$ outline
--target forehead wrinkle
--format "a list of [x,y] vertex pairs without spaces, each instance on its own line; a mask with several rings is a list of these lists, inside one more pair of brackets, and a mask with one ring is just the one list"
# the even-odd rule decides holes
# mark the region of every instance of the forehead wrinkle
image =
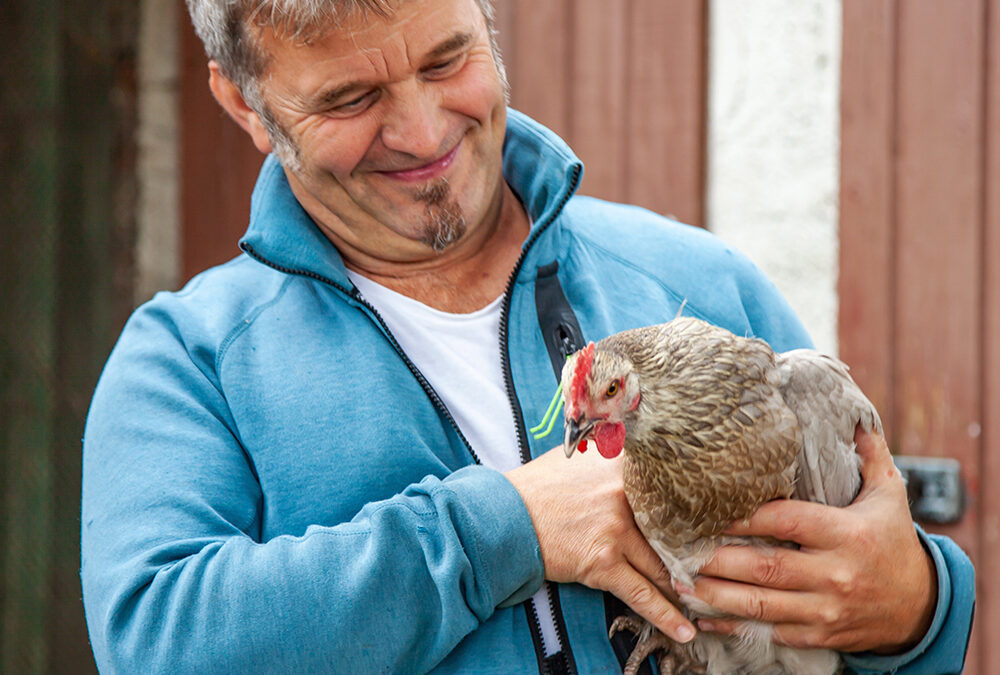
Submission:
[[[359,90],[400,80],[437,58],[474,45],[485,29],[485,21],[474,3],[475,14],[457,13],[444,34],[429,37],[420,30],[421,22],[428,19],[427,14],[407,13],[402,9],[403,3],[399,3],[397,11],[387,16],[370,17],[371,21],[363,21],[355,15],[313,42],[295,45],[310,51],[321,50],[326,41],[340,35],[341,49],[349,44],[354,49],[330,58],[320,57],[322,61],[340,61],[341,79],[334,74],[325,84],[318,82],[293,95],[298,107],[307,110],[324,109]],[[270,39],[287,49],[293,47],[272,32]],[[331,72],[336,73],[337,65],[330,63]],[[264,79],[270,80],[272,72],[265,72]],[[418,38],[415,43],[410,39],[414,35]],[[386,29],[385,33],[379,36],[378,31]]]
[[[457,51],[474,43],[475,37],[470,31],[460,30],[433,47],[425,54],[414,55],[409,46],[404,32],[398,31],[382,46],[364,48],[359,46],[352,34],[352,41],[369,62],[376,77],[382,77],[391,81],[408,73],[393,75],[389,57],[386,55],[387,47],[395,49],[393,37],[398,36],[403,44],[402,51],[408,71],[418,70],[426,62]],[[370,79],[362,77],[356,78],[333,90],[330,94],[338,94],[366,84]],[[321,97],[325,100],[338,98],[328,94]]]
[[[340,61],[342,65],[340,70],[342,77],[333,77],[334,83],[328,82],[315,87],[310,94],[305,95],[302,102],[309,108],[320,108],[337,102],[344,96],[355,91],[367,88],[389,78],[389,68],[388,61],[381,47],[363,47],[358,44],[353,31],[350,35],[351,42],[356,48],[355,52],[338,56],[333,61]],[[358,60],[359,55],[363,60]],[[332,69],[337,69],[335,64]]]
[[[363,34],[372,26],[365,26],[361,30],[351,31],[350,40],[355,47],[358,53],[366,59],[371,68],[374,78],[397,79],[401,75],[392,73],[391,59],[389,54],[401,53],[407,68],[413,69],[413,62],[407,42],[405,25],[410,19],[393,24],[393,31],[375,45],[365,45],[359,44],[359,40],[364,40]],[[363,77],[361,78],[353,78],[352,82],[365,81],[369,78]]]
[[367,59],[376,78],[381,78],[386,79],[390,78],[390,63],[389,59],[386,55],[386,51],[384,47],[375,47],[360,50],[363,55]]
[[[406,59],[411,68],[418,68],[429,61],[473,44],[476,38],[485,26],[485,19],[475,3],[471,3],[475,11],[470,21],[467,5],[462,12],[448,13],[449,20],[442,25],[450,25],[448,35],[434,37],[435,41],[426,52],[414,53],[412,45],[407,41],[404,33],[403,42]],[[407,22],[427,17],[423,15],[408,17],[398,25],[400,29]],[[434,12],[449,12],[446,8],[437,7]]]

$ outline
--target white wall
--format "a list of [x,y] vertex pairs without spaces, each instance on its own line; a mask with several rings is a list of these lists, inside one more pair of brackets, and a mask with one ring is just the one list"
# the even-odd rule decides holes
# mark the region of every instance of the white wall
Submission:
[[137,216],[136,281],[134,304],[139,304],[149,299],[158,290],[177,288],[180,272],[179,165],[179,68],[178,21],[182,18],[179,4],[174,0],[141,0],[138,52],[139,120],[137,135],[138,156],[137,167],[139,188]]
[[836,355],[838,236],[839,93],[841,22],[841,0],[714,0],[710,3],[708,177],[707,218],[710,229],[749,255],[776,283],[802,319],[819,349]]

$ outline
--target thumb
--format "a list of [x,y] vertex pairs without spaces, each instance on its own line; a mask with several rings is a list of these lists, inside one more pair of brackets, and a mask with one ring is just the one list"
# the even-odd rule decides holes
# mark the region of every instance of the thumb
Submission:
[[879,488],[901,480],[901,475],[895,465],[884,437],[875,431],[866,432],[859,425],[855,433],[856,450],[861,459],[862,489],[858,496],[859,499]]

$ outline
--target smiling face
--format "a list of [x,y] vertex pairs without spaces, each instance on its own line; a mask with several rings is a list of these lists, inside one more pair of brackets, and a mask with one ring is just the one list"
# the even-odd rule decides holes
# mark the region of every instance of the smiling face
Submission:
[[502,191],[501,154],[506,122],[505,91],[494,57],[484,16],[474,0],[407,0],[389,17],[355,16],[323,37],[306,44],[290,44],[265,31],[259,35],[260,45],[268,55],[268,67],[258,83],[263,104],[294,150],[294,161],[285,163],[291,188],[302,205],[340,248],[393,261],[420,260],[441,251],[498,217]]

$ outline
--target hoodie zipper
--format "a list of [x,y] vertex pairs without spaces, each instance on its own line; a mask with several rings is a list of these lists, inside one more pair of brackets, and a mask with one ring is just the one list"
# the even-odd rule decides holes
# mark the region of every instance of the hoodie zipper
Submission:
[[[522,464],[532,460],[523,413],[513,386],[513,379],[508,342],[510,314],[514,286],[530,250],[539,237],[552,223],[556,215],[560,213],[578,186],[581,175],[581,166],[574,165],[569,185],[547,221],[539,224],[529,236],[508,279],[501,308],[499,328],[499,337],[504,385],[515,422],[515,426]],[[572,675],[577,675],[576,663],[569,644],[565,622],[558,599],[556,584],[544,581],[549,590],[548,595],[556,630],[556,637],[559,648],[558,653],[562,655],[563,672]],[[550,671],[549,662],[545,659],[540,623],[533,599],[525,603],[540,673],[548,675]]]
[[[530,249],[540,236],[552,223],[556,215],[562,211],[579,184],[582,167],[574,165],[568,186],[548,221],[539,224],[529,236],[506,284],[499,323],[499,338],[504,386],[514,419],[521,461],[526,464],[531,458],[523,414],[514,389],[508,344],[510,311],[514,285]],[[445,404],[426,378],[401,347],[376,308],[364,298],[356,288],[349,289],[327,277],[310,271],[293,269],[273,263],[259,254],[248,244],[244,242],[239,246],[252,258],[280,272],[302,276],[328,284],[364,307],[382,331],[393,348],[416,379],[439,412],[443,414],[464,445],[475,463],[481,465],[480,460]],[[560,672],[551,675],[577,675],[578,671],[569,644],[565,622],[558,599],[556,585],[546,581],[550,606],[555,625],[561,663]],[[535,647],[539,670],[542,675],[550,675],[552,669],[544,654],[540,623],[532,599],[525,603],[532,639]]]
[[272,263],[259,254],[249,245],[244,243],[240,245],[245,252],[256,260],[280,272],[303,276],[328,284],[364,307],[388,340],[390,344],[421,386],[432,403],[445,418],[465,446],[475,464],[482,465],[480,460],[445,404],[429,382],[404,351],[388,327],[378,310],[366,300],[356,288],[349,289],[327,277],[305,270],[297,270]]
[[[553,657],[561,657],[554,660],[545,656],[543,643],[541,637],[541,624],[533,599],[526,603],[529,619],[534,632],[533,637],[540,669],[544,675],[562,673],[576,673],[575,661],[569,648],[564,619],[562,615],[556,585],[546,580],[550,613],[556,624],[556,635],[560,650]],[[560,323],[559,347],[564,359],[579,349],[569,329]]]
[[522,463],[527,463],[531,458],[523,414],[513,386],[513,378],[508,345],[510,313],[514,285],[524,264],[527,254],[539,237],[552,223],[556,214],[562,211],[569,199],[575,191],[580,179],[581,169],[577,164],[573,169],[569,187],[553,212],[552,218],[536,227],[524,244],[522,251],[508,279],[501,308],[499,327],[499,337],[504,385],[515,420],[515,425]]

